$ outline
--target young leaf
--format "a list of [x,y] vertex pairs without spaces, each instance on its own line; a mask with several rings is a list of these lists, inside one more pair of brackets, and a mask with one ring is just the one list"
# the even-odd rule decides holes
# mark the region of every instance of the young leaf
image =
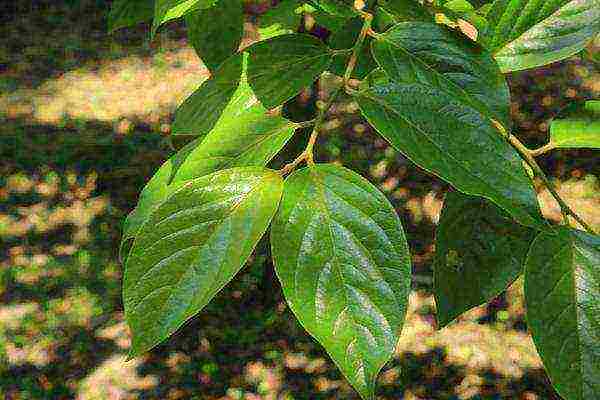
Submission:
[[204,136],[212,129],[226,109],[234,112],[242,102],[250,99],[254,96],[248,85],[241,84],[244,59],[244,54],[236,54],[225,61],[218,69],[214,71],[211,77],[206,81],[180,105],[176,112],[173,130],[173,135],[189,135]]
[[550,233],[542,233],[535,239],[527,259],[524,290],[527,309],[527,319],[535,344],[554,387],[563,398],[570,400],[596,400],[600,391],[600,353],[598,345],[600,341],[600,237],[565,227],[561,227]]
[[502,70],[506,72],[537,67],[566,58],[582,50],[586,45],[600,30],[600,0],[496,0],[486,16],[488,23],[488,28],[483,36],[482,41],[494,54]]
[[210,8],[215,4],[216,0],[155,0],[155,6],[153,23],[151,35],[154,36],[160,26],[164,23],[174,19],[182,17],[188,13],[197,10]]
[[529,246],[535,237],[536,231],[518,224],[504,211],[492,203],[480,197],[467,196],[458,192],[449,192],[446,196],[436,234],[436,251],[434,263],[434,290],[437,307],[437,316],[439,328],[443,328],[465,311],[491,300],[508,287],[522,273]]
[[597,107],[596,102],[587,102],[581,110],[578,107],[565,118],[556,119],[551,122],[550,129],[550,141],[554,148],[600,148],[600,114],[595,108]]
[[423,22],[404,22],[396,25],[372,42],[372,51],[377,62],[391,79],[427,84],[441,90],[445,90],[458,100],[476,109],[487,117],[500,121],[507,129],[511,123],[509,108],[510,102],[510,95],[507,83],[490,54],[458,34],[436,24]]
[[308,86],[322,73],[328,68],[333,56],[331,50],[315,37],[304,34],[288,34],[274,37],[257,43],[246,49],[249,53],[248,80],[257,97],[265,107],[271,109],[282,104],[299,93],[304,87]]
[[137,232],[155,208],[161,204],[165,199],[188,181],[223,169],[241,166],[265,166],[283,147],[291,137],[297,124],[275,115],[267,115],[265,110],[257,101],[253,104],[248,102],[245,107],[233,114],[224,114],[215,127],[204,139],[197,139],[186,146],[162,165],[158,171],[143,189],[136,209],[128,217],[124,228],[123,243],[136,236]]
[[244,19],[242,3],[240,0],[218,0],[217,4],[213,7],[203,10],[192,12],[186,15],[185,19],[188,30],[188,36],[191,43],[198,55],[203,61],[210,71],[214,71],[228,58],[238,50],[242,39]]
[[285,182],[282,203],[272,225],[271,242],[274,264],[288,304],[304,328],[322,344],[345,376],[364,399],[373,399],[376,376],[393,354],[406,314],[411,272],[409,251],[398,216],[385,197],[367,181],[356,173],[335,165],[328,164],[308,167],[293,173]]
[[[354,46],[357,37],[362,29],[363,21],[361,18],[355,18],[348,21],[346,25],[338,31],[332,33],[328,41],[329,46],[333,49],[346,49],[351,50]],[[352,76],[353,78],[362,79],[378,66],[375,62],[367,45],[365,45],[360,53]],[[349,51],[345,54],[339,54],[335,56],[329,68],[329,71],[339,76],[344,76],[345,70],[351,56],[351,51]],[[366,41],[367,43],[371,40],[367,37]]]
[[116,0],[112,3],[108,19],[108,28],[109,32],[113,32],[119,29],[135,25],[152,19],[155,7],[154,0]]
[[126,264],[123,288],[123,296],[126,319],[133,335],[130,357],[136,356],[151,349],[178,329],[183,323],[201,310],[233,277],[242,267],[267,228],[277,208],[283,188],[283,181],[277,172],[259,167],[248,167],[225,170],[193,180],[172,195],[152,213],[135,240]]

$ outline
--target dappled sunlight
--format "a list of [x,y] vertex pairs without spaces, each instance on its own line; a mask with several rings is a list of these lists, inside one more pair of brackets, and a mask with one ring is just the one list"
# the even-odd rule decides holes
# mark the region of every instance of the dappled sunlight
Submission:
[[93,371],[81,381],[76,398],[78,400],[122,400],[131,398],[130,391],[148,389],[157,385],[157,377],[148,376],[141,378],[136,371],[143,360],[139,359],[126,361],[126,354],[115,354],[103,362]]
[[[125,362],[132,339],[124,317],[121,290],[123,269],[117,254],[123,220],[134,207],[141,188],[170,152],[165,143],[177,105],[210,75],[186,41],[162,36],[149,44],[146,28],[117,34],[110,39],[98,25],[89,32],[72,15],[65,28],[58,25],[64,9],[49,4],[48,16],[41,15],[22,29],[13,21],[5,29],[10,41],[22,35],[23,51],[7,62],[15,51],[8,42],[0,47],[0,91],[0,262],[0,392],[8,399],[47,399],[110,400],[141,399],[264,400],[310,400],[359,399],[324,351],[301,327],[285,304],[264,242],[238,275],[200,314],[187,322],[175,335],[142,357]],[[550,400],[555,398],[526,327],[522,279],[488,304],[469,310],[443,330],[437,331],[432,286],[433,239],[448,185],[415,166],[380,137],[360,116],[357,103],[344,97],[332,109],[316,147],[316,160],[352,167],[379,188],[396,208],[409,240],[414,272],[408,315],[394,358],[385,366],[380,378],[379,399],[409,400],[503,398],[525,400]],[[600,95],[600,74],[589,65],[578,61],[549,66],[548,70],[511,75],[515,131],[531,148],[546,141],[549,120],[569,101]],[[559,193],[590,224],[600,230],[600,192],[596,156],[584,150],[539,159],[556,182]],[[554,222],[561,221],[561,211],[548,192],[537,185],[543,214]],[[324,95],[326,87],[300,95],[304,107],[310,98]],[[293,153],[306,138],[299,133],[284,152]],[[97,14],[86,18],[102,20],[105,10],[88,2]],[[247,36],[244,46],[257,38]]]
[[9,119],[23,118],[33,123],[56,125],[67,119],[90,120],[113,123],[123,120],[130,120],[155,125],[162,120],[166,120],[180,102],[185,98],[208,77],[208,71],[190,47],[176,50],[156,53],[153,57],[143,58],[136,56],[106,61],[93,70],[84,67],[69,71],[45,82],[39,88],[18,90],[0,95],[0,114]]

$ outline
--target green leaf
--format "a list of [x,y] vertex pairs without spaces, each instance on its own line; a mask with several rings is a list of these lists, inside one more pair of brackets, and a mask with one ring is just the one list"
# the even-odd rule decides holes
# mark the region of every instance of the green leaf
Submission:
[[534,242],[527,259],[524,290],[527,309],[527,319],[534,341],[551,381],[560,395],[567,400],[596,400],[600,391],[600,349],[598,345],[600,341],[600,237],[565,227],[561,227],[550,233],[541,233]]
[[[370,76],[356,96],[362,113],[376,130],[396,148],[417,164],[452,184],[463,193],[487,198],[508,212],[522,224],[541,229],[545,228],[531,180],[523,167],[521,158],[499,133],[492,118],[504,113],[499,100],[505,94],[495,95],[498,100],[484,97],[484,93],[494,96],[484,82],[492,87],[501,88],[505,86],[493,72],[493,64],[485,53],[466,53],[468,44],[456,45],[451,34],[444,28],[429,24],[402,23],[373,43],[373,52],[376,60],[389,75],[377,70]],[[491,112],[493,106],[494,113],[490,115],[481,112]]]
[[378,0],[378,6],[388,11],[393,15],[395,22],[414,21],[433,22],[433,17],[429,12],[426,7],[416,0]]
[[373,399],[376,376],[393,354],[406,314],[411,275],[410,256],[401,224],[393,208],[382,194],[360,175],[341,167],[327,164],[309,167],[295,172],[285,182],[282,203],[271,228],[271,242],[274,264],[288,304],[302,325],[327,351],[345,376],[364,399]]
[[283,181],[277,172],[259,167],[248,167],[225,170],[193,180],[172,195],[154,211],[142,228],[132,247],[126,266],[123,287],[123,297],[126,319],[134,335],[129,356],[133,357],[151,349],[177,330],[183,323],[201,310],[234,276],[242,267],[265,232],[277,208],[283,188]]
[[[321,9],[313,7],[310,11],[310,13],[313,17],[318,25],[323,27],[331,32],[335,32],[343,28],[348,21],[349,17],[340,16],[334,15],[329,14]],[[311,7],[308,3],[304,6],[307,8]]]
[[113,32],[119,29],[135,25],[152,19],[155,7],[154,0],[116,0],[112,3],[108,19],[108,28],[109,32]]
[[558,148],[600,148],[600,113],[596,110],[598,102],[585,102],[585,106],[581,108],[577,107],[564,118],[556,119],[551,122],[550,129],[550,141],[553,147]]
[[260,16],[258,22],[258,30],[262,40],[277,36],[296,32],[301,24],[302,16],[300,12],[304,1],[298,0],[283,0],[274,7],[269,9],[266,13]]
[[449,192],[446,196],[436,234],[436,251],[434,263],[434,290],[437,307],[437,316],[439,327],[443,328],[465,311],[491,300],[507,288],[522,273],[529,246],[535,237],[536,231],[518,224],[504,211],[484,198],[467,196],[458,192]]
[[[348,21],[344,27],[330,36],[328,43],[331,48],[341,50],[348,49],[349,51],[344,54],[339,54],[335,56],[329,68],[329,71],[339,76],[344,76],[345,70],[351,56],[351,51],[362,28],[363,22],[362,18],[357,17]],[[367,44],[370,42],[370,38],[366,38],[365,43],[359,56],[352,76],[353,78],[362,79],[377,67]]]
[[188,36],[191,43],[198,55],[203,61],[210,71],[214,71],[228,58],[238,50],[243,36],[243,29],[244,19],[242,3],[240,0],[219,0],[215,6],[204,10],[195,11],[188,14],[185,19],[188,29]]
[[490,54],[458,34],[436,24],[423,22],[407,22],[398,24],[372,42],[373,55],[378,63],[391,78],[409,82],[415,81],[446,91],[459,101],[476,109],[485,116],[499,121],[506,127],[510,127],[510,93],[507,83]]
[[501,68],[505,72],[537,67],[566,58],[582,50],[586,45],[600,30],[600,0],[496,0],[487,14],[488,28],[481,40],[494,54]]
[[209,174],[221,169],[242,166],[265,166],[284,146],[293,134],[297,124],[275,115],[266,114],[266,110],[258,103],[247,102],[245,106],[233,113],[226,113],[211,132],[204,138],[193,141],[165,162],[141,192],[137,207],[128,217],[125,224],[122,242],[124,244],[130,239],[136,236],[140,228],[155,208],[164,202],[169,195],[173,193],[190,180]]
[[347,18],[351,18],[357,15],[357,13],[354,8],[353,0],[310,0],[309,3],[311,3],[322,10],[331,15]]
[[173,127],[173,135],[187,135],[204,136],[213,128],[225,110],[233,112],[242,104],[254,97],[252,92],[248,85],[241,84],[244,61],[244,55],[236,54],[228,59],[218,68],[214,71],[210,79],[206,81],[183,102],[176,111]]
[[155,0],[155,7],[153,23],[151,36],[154,36],[161,25],[168,21],[182,17],[188,13],[197,10],[211,8],[217,0]]
[[289,34],[275,37],[256,43],[247,49],[249,55],[248,80],[257,97],[265,107],[271,109],[294,97],[305,87],[310,85],[322,73],[328,68],[333,56],[331,50],[315,37],[304,34]]

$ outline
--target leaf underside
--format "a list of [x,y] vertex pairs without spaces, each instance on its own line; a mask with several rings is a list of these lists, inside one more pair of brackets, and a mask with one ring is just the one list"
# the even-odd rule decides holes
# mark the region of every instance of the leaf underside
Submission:
[[467,196],[459,192],[449,192],[446,196],[436,234],[436,252],[434,262],[434,290],[437,308],[438,328],[444,327],[465,311],[491,300],[507,288],[522,272],[529,247],[535,236],[536,231],[518,224],[503,210],[484,198]]
[[214,71],[228,58],[238,50],[243,36],[243,28],[244,18],[242,2],[239,0],[219,0],[216,5],[210,8],[189,13],[185,19],[188,30],[188,37],[196,52],[210,71]]
[[309,167],[295,172],[286,180],[282,202],[271,229],[271,244],[275,268],[288,304],[304,328],[322,344],[345,376],[364,399],[373,399],[376,376],[393,354],[405,317],[410,286],[410,258],[405,237],[397,215],[385,197],[373,186],[357,174],[341,167],[326,164]]
[[318,39],[312,36],[304,34],[289,34],[277,36],[257,43],[247,49],[249,54],[248,73],[248,82],[263,105],[269,109],[275,108],[296,95],[304,88],[311,85],[329,66],[333,56],[329,48]]

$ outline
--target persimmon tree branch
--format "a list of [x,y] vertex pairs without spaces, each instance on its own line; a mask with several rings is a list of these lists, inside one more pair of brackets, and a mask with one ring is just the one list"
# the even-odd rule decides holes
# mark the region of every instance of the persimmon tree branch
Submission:
[[583,220],[562,198],[557,191],[554,185],[546,175],[534,158],[535,155],[543,154],[546,151],[540,151],[542,148],[533,151],[527,148],[517,137],[510,133],[507,133],[507,140],[517,151],[528,165],[532,168],[534,175],[539,177],[542,181],[544,185],[559,205],[563,216],[564,222],[568,225],[568,217],[569,215],[590,233],[594,234],[595,232],[592,227]]
[[348,90],[351,77],[354,70],[365,39],[369,31],[371,31],[371,25],[373,18],[372,14],[360,11],[360,15],[363,17],[364,21],[361,31],[358,36],[352,49],[352,53],[347,63],[343,78],[343,83],[332,92],[324,106],[320,111],[314,121],[314,126],[305,149],[291,162],[287,164],[279,171],[281,175],[287,175],[305,160],[308,165],[314,165],[314,146],[326,117],[329,110],[341,92],[344,87]]

